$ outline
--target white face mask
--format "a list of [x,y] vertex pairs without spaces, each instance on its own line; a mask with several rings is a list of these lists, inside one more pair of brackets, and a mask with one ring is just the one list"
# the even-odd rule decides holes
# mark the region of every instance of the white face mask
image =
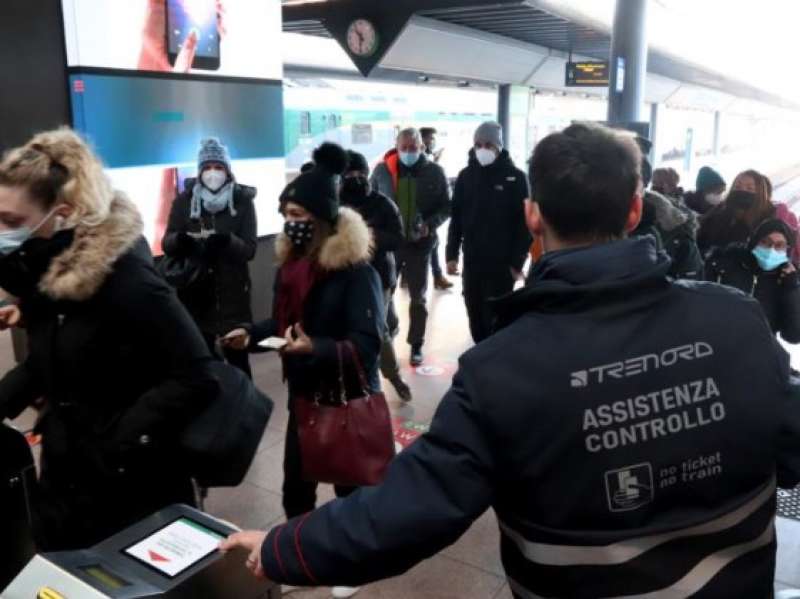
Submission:
[[210,169],[203,172],[201,176],[202,183],[210,190],[214,192],[218,191],[225,183],[228,177],[226,171],[212,170]]
[[475,151],[476,158],[481,165],[485,167],[490,165],[495,162],[497,158],[497,154],[493,150],[485,148],[476,148]]
[[723,199],[723,194],[714,194],[710,193],[705,195],[705,198],[708,203],[713,205],[717,205],[721,203]]

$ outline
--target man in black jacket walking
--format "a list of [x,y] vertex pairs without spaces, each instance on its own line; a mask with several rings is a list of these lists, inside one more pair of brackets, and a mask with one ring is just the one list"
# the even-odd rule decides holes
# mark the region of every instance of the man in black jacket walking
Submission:
[[716,284],[668,278],[669,258],[656,251],[652,237],[626,239],[642,216],[641,155],[632,139],[600,126],[574,125],[541,141],[531,163],[533,202],[526,203],[526,219],[533,233],[542,237],[545,254],[533,270],[528,287],[505,300],[500,308],[502,329],[462,357],[457,374],[427,433],[397,457],[384,482],[265,533],[239,533],[223,545],[225,550],[240,544],[253,550],[247,564],[255,574],[292,585],[359,584],[399,574],[454,542],[490,506],[499,518],[504,566],[514,597],[772,597],[775,559],[775,486],[794,486],[800,479],[800,404],[788,385],[788,356],[776,343],[755,300]]
[[525,224],[524,213],[524,201],[530,197],[527,179],[524,173],[516,168],[507,150],[503,148],[502,127],[494,122],[486,122],[479,126],[474,135],[474,146],[469,153],[469,164],[459,175],[455,185],[446,251],[448,274],[457,275],[459,255],[462,245],[464,253],[463,278],[463,292],[473,339],[477,344],[491,334],[494,320],[494,312],[488,300],[511,293],[515,280],[519,279],[531,244],[531,236]]
[[[369,180],[369,166],[363,154],[348,150],[349,163],[343,179],[340,195],[341,203],[359,212],[372,232],[374,248],[371,263],[380,276],[384,293],[384,304],[387,313],[391,304],[397,283],[397,273],[395,252],[403,242],[403,225],[397,205],[384,195],[372,189]],[[393,332],[388,325],[384,331],[381,349],[380,364],[381,373],[392,384],[402,401],[410,401],[412,397],[411,389],[402,378],[393,343]]]

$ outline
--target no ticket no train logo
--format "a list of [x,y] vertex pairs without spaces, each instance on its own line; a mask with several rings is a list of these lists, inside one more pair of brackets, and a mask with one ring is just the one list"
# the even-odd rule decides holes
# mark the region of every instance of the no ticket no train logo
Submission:
[[571,388],[584,388],[594,383],[601,384],[609,379],[623,379],[651,371],[675,365],[679,361],[690,361],[705,358],[714,354],[713,348],[706,342],[697,342],[669,349],[659,354],[652,353],[609,364],[571,373]]

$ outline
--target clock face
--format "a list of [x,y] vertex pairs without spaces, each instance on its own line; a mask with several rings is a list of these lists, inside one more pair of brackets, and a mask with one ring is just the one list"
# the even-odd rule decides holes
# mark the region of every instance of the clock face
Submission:
[[347,42],[349,50],[353,55],[361,57],[368,57],[375,53],[378,47],[378,34],[373,24],[369,21],[365,19],[357,19],[349,27],[347,33]]

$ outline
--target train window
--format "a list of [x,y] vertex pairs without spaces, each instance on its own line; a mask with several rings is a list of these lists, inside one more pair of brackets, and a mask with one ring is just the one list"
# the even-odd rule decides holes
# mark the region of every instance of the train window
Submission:
[[300,113],[300,135],[311,135],[311,117],[310,112],[304,111]]

